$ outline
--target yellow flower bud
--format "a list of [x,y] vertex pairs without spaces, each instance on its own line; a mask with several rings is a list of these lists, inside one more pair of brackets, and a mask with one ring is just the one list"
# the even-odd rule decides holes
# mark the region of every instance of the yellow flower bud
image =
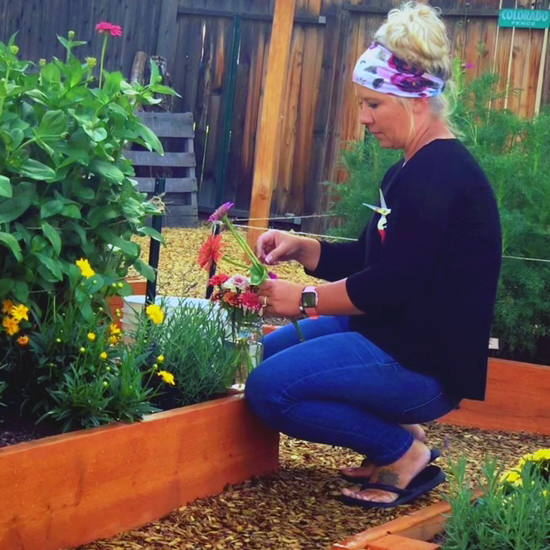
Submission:
[[11,53],[15,55],[17,55],[18,54],[20,49],[19,48],[17,45],[12,45],[10,48]]
[[159,363],[163,363],[165,360],[165,356],[163,355],[159,355],[157,359]]
[[103,360],[107,360],[108,358],[108,354],[106,352],[102,352],[100,355],[100,358]]
[[108,386],[108,382],[106,381],[104,381],[103,384],[104,387],[107,387]]
[[90,68],[94,68],[97,64],[97,59],[94,57],[86,57],[86,61],[87,63]]
[[47,60],[44,58],[42,58],[39,60],[39,64],[41,67],[45,67],[47,63]]
[[118,285],[119,288],[123,288],[124,286],[125,285],[121,282],[119,282]]
[[90,341],[94,342],[97,338],[96,334],[92,332],[89,332],[87,336]]
[[85,353],[86,352],[86,348],[82,347],[81,346],[80,351],[81,353]]
[[68,36],[69,40],[73,40],[75,37],[75,32],[74,30],[70,30],[69,32],[68,30]]

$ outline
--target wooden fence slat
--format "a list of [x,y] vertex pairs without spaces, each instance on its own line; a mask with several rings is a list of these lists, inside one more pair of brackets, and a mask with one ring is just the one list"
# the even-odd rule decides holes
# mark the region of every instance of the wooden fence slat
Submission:
[[194,133],[193,114],[189,112],[185,113],[171,113],[169,118],[162,116],[165,113],[147,112],[143,112],[138,114],[145,124],[157,134],[167,138],[171,137],[194,138]]
[[190,167],[195,166],[195,157],[193,153],[185,152],[181,153],[167,152],[162,156],[158,155],[157,153],[145,151],[135,151],[125,151],[125,157],[132,161],[136,165],[142,166],[165,167]]
[[[189,192],[197,192],[197,178],[165,178],[166,184],[165,193]],[[135,179],[138,183],[138,189],[140,192],[153,193],[155,185],[155,178],[136,177]]]

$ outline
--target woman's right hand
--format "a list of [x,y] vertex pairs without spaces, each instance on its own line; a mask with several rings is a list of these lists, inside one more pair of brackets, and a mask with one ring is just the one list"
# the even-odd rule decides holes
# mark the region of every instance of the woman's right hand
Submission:
[[301,245],[304,238],[291,233],[277,230],[270,230],[260,235],[256,243],[256,251],[261,261],[268,265],[274,265],[283,261],[298,260],[301,253]]

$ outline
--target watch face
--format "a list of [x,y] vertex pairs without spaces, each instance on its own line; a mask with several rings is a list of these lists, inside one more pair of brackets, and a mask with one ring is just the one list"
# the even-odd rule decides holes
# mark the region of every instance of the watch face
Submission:
[[315,292],[307,291],[302,293],[302,298],[301,303],[303,308],[313,308],[317,307],[317,295]]

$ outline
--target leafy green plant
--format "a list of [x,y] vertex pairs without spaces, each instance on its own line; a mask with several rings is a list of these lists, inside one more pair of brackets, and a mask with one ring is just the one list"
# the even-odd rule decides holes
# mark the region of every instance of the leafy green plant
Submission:
[[[467,475],[465,458],[451,464],[448,499],[451,505],[452,513],[446,524],[444,550],[546,550],[550,544],[550,482],[541,460],[533,459],[524,460],[520,467],[504,474],[502,465],[494,458],[487,458],[481,468],[481,475],[475,478],[475,482]],[[474,503],[474,485],[481,489],[484,494]],[[538,453],[550,453],[546,448]]]
[[[59,37],[67,52],[66,60],[41,61],[39,66],[19,59],[14,37],[6,44],[0,44],[0,299],[7,297],[26,304],[39,313],[47,311],[52,299],[59,305],[71,298],[66,280],[79,274],[74,265],[79,258],[87,258],[102,275],[96,278],[97,286],[105,289],[103,297],[112,292],[106,282],[123,280],[131,265],[151,280],[154,271],[140,259],[140,246],[131,240],[134,235],[149,235],[161,241],[161,236],[146,224],[147,217],[162,212],[157,201],[150,201],[137,190],[132,164],[124,157],[124,149],[133,142],[162,154],[162,146],[153,132],[142,123],[136,112],[141,105],[158,102],[154,95],[174,92],[158,83],[158,71],[153,63],[152,85],[128,84],[121,73],[101,72],[101,86],[94,75],[96,60],[88,57],[83,63],[72,52],[84,42],[74,40],[74,32],[67,38]],[[94,317],[89,309],[85,309],[89,322]]]
[[[507,110],[496,109],[497,100],[514,91],[502,92],[498,75],[486,74],[466,84],[465,73],[457,62],[458,81],[453,99],[454,106],[453,121],[462,140],[481,164],[493,186],[500,210],[503,233],[503,262],[492,334],[499,339],[500,348],[494,355],[550,365],[550,302],[547,298],[550,291],[550,264],[515,258],[550,259],[550,180],[547,176],[550,170],[550,109],[543,110],[539,115],[528,121]],[[384,172],[395,159],[389,152],[377,150],[377,144],[370,135],[364,143],[359,143],[343,153],[343,161],[351,176],[346,183],[331,186],[336,199],[331,210],[341,216],[341,224],[333,233],[355,238],[370,215],[361,204],[376,200],[376,193]]]

